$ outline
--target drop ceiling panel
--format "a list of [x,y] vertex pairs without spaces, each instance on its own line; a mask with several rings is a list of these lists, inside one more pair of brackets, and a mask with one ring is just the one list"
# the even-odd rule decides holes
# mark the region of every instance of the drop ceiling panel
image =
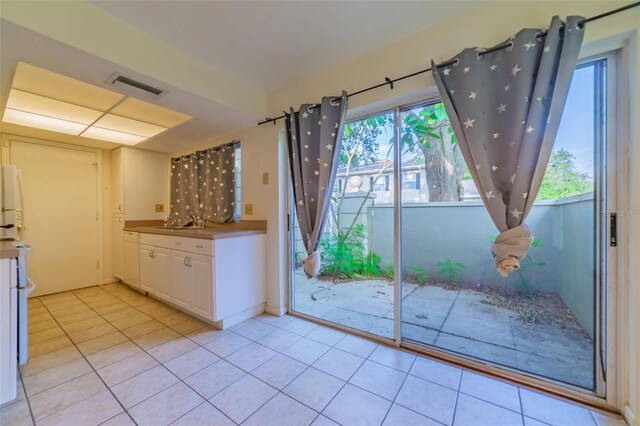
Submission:
[[124,95],[53,72],[22,62],[18,62],[13,82],[13,88],[86,107],[105,111],[112,107],[124,97]]
[[145,137],[107,129],[92,126],[82,133],[83,138],[84,137],[108,141],[129,145],[134,145],[141,142],[146,139]]
[[2,121],[9,123],[63,133],[74,135],[77,135],[83,131],[87,126],[84,124],[77,123],[36,114],[6,108],[3,117]]
[[103,112],[96,110],[79,106],[34,94],[29,93],[14,89],[11,89],[7,103],[7,107],[16,110],[28,112],[79,123],[87,125],[91,124],[101,116]]
[[111,114],[107,114],[94,124],[95,126],[141,136],[148,138],[152,137],[166,130],[166,128],[119,116]]
[[178,125],[191,119],[191,116],[184,114],[143,101],[133,98],[128,98],[115,107],[111,112],[118,115],[123,116],[164,127],[170,128]]

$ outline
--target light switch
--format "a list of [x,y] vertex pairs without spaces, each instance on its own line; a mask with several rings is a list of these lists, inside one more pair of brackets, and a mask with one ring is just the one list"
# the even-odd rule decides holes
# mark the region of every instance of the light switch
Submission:
[[164,212],[164,204],[155,204],[155,212]]
[[267,185],[269,180],[269,174],[267,173],[263,173],[262,176],[262,183],[265,185]]
[[253,204],[249,203],[246,203],[245,206],[245,215],[253,215]]

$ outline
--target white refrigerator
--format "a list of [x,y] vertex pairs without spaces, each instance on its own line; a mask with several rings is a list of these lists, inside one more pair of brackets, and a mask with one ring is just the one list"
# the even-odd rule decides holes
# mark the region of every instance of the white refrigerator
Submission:
[[17,248],[17,254],[10,259],[0,259],[2,264],[0,278],[0,335],[2,339],[0,346],[0,377],[0,404],[15,398],[16,374],[15,364],[21,365],[27,362],[28,335],[27,326],[27,298],[36,286],[28,280],[26,270],[26,254],[33,249],[21,240],[21,236],[23,228],[24,212],[22,208],[22,188],[20,171],[13,165],[1,166],[0,173],[0,238],[3,242],[4,248]]

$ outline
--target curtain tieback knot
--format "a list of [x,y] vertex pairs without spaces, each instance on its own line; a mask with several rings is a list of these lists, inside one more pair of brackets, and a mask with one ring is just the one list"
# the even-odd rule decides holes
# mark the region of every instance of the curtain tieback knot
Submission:
[[529,227],[523,223],[520,225],[502,232],[498,236],[491,247],[495,263],[498,271],[502,277],[507,277],[509,272],[519,269],[520,265],[519,261],[525,256],[532,242],[533,238]]
[[321,263],[320,255],[318,251],[313,251],[303,262],[303,266],[305,274],[306,274],[307,278],[312,278],[318,275],[320,271]]

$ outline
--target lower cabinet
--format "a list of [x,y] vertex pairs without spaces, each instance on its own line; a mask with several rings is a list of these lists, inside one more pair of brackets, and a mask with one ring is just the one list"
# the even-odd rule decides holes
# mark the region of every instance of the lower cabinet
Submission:
[[177,305],[207,318],[213,318],[213,257],[209,256],[204,256],[191,253],[171,250],[171,301]]
[[211,240],[140,233],[140,277],[141,289],[190,313],[214,322],[223,328],[262,312],[266,301],[265,264],[265,234]]
[[140,281],[142,290],[152,293],[157,297],[169,301],[171,298],[171,285],[170,251],[169,249],[152,246],[140,245]]

